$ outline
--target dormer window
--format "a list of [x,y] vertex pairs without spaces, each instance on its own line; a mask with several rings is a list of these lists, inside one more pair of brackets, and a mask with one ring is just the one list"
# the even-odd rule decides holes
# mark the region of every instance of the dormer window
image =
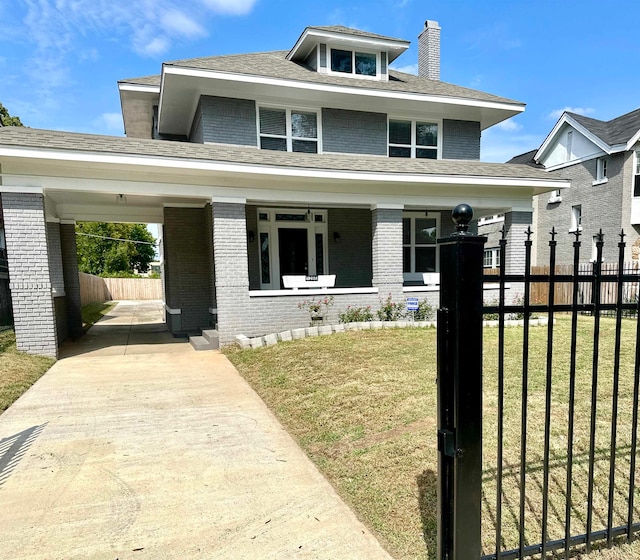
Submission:
[[364,76],[376,77],[378,73],[377,55],[374,53],[368,53],[331,48],[331,71],[340,73],[353,74]]

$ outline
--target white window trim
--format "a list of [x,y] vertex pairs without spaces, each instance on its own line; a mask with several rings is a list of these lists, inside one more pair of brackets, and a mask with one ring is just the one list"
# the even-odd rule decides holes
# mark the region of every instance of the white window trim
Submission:
[[640,175],[640,149],[636,149],[634,152],[633,171],[631,185],[631,194],[632,198],[640,199],[640,196],[635,196],[635,185],[636,177]]
[[[434,149],[434,147],[416,145],[416,129],[417,123],[434,124],[438,126],[436,153],[437,154],[436,159],[442,159],[442,119],[430,119],[426,118],[422,119],[417,119],[409,117],[397,116],[393,116],[389,115],[387,121],[387,155],[389,158],[389,148],[394,147],[411,148],[411,154],[410,159],[416,159],[416,149]],[[389,140],[390,122],[392,121],[406,121],[411,122],[411,145],[405,144],[391,144]]]
[[[260,286],[260,290],[280,290],[279,232],[281,228],[307,229],[307,246],[309,261],[308,275],[317,275],[317,264],[315,246],[315,235],[320,232],[323,236],[324,275],[329,273],[328,236],[328,211],[296,207],[292,208],[283,208],[263,207],[256,210],[257,228],[257,246],[256,250],[258,254]],[[260,233],[267,233],[269,237],[269,243],[270,283],[262,283],[262,264],[260,238]],[[303,213],[311,217],[304,221],[277,222],[274,216],[278,213],[292,214]],[[260,213],[268,213],[268,221],[260,220]],[[321,215],[323,218],[322,222],[315,222],[315,215]]]
[[[500,247],[489,247],[484,249],[483,256],[483,268],[492,269],[499,268],[500,262],[499,254],[500,250]],[[485,264],[484,259],[485,254],[491,251],[491,264],[489,265]]]
[[[583,227],[582,226],[582,206],[580,203],[579,205],[575,205],[571,207],[571,226],[568,232],[582,231]],[[576,208],[580,208],[580,212],[579,221],[577,218]]]
[[[371,50],[366,48],[359,48],[355,46],[332,43],[327,43],[327,73],[328,75],[348,77],[359,79],[378,81],[382,80],[383,76],[381,73],[381,58],[380,51]],[[364,54],[376,55],[376,76],[369,76],[355,73],[355,54],[356,52]],[[332,56],[331,52],[333,49],[347,51],[351,51],[352,55],[352,73],[333,71],[331,67]],[[318,63],[320,62],[318,57]]]
[[[441,225],[440,221],[441,213],[429,213],[425,216],[425,212],[415,212],[407,211],[402,213],[402,219],[411,218],[411,224],[410,228],[411,234],[411,244],[402,243],[403,253],[406,246],[411,246],[411,268],[414,272],[407,273],[403,272],[403,278],[404,282],[423,282],[423,272],[415,272],[415,220],[417,218],[435,219],[436,225],[436,238],[440,238],[440,229]],[[432,245],[419,244],[418,247],[427,246],[433,246],[435,251],[435,272],[440,272],[440,253],[438,244]]]
[[605,157],[600,157],[596,159],[596,177],[592,184],[594,186],[604,184],[608,182],[608,159]]
[[[322,153],[322,118],[321,109],[314,107],[293,107],[267,103],[257,103],[256,119],[257,141],[257,147],[261,149],[261,137],[286,139],[287,152],[292,152],[293,140],[312,141],[317,141],[317,153]],[[262,134],[260,128],[260,109],[276,109],[285,111],[286,125],[286,136],[271,134]],[[304,112],[316,114],[317,132],[317,138],[312,138],[294,137],[292,134],[291,117],[291,112]]]
[[495,214],[491,216],[482,217],[478,219],[478,224],[479,226],[483,225],[487,225],[495,223],[504,222],[504,214]]

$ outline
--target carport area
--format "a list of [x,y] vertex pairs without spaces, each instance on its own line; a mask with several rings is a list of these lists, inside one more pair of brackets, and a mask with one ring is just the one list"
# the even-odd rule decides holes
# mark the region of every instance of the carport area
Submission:
[[[99,345],[100,328],[86,337],[86,350],[59,361],[0,418],[0,557],[18,559],[83,558],[155,559],[362,558],[368,560],[390,558],[339,497],[221,352],[195,352],[188,343]],[[128,303],[119,305],[105,323],[131,330],[135,324],[136,306]],[[111,355],[114,347],[126,350]]]

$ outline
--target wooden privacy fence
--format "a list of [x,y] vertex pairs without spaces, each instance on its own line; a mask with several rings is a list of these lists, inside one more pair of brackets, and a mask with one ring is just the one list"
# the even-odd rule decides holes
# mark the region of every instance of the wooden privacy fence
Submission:
[[[559,305],[571,305],[573,296],[573,282],[557,282],[554,288],[555,303]],[[530,296],[532,303],[539,303],[546,304],[549,299],[549,282],[532,282]],[[608,304],[617,304],[617,282],[607,281],[603,278],[601,289],[601,303]],[[634,282],[624,283],[623,296],[623,303],[629,303],[636,302],[639,294],[639,282]],[[591,303],[593,285],[589,280],[578,284],[578,303]],[[602,263],[601,270],[603,277],[618,274],[618,263]],[[622,274],[640,274],[640,263],[624,263]],[[556,275],[573,275],[574,265],[556,265],[555,270]],[[593,263],[581,263],[578,269],[578,276],[593,274]],[[531,275],[550,275],[550,266],[531,266]]]
[[138,278],[103,278],[79,272],[81,297],[81,303],[83,306],[94,302],[103,302],[113,300],[162,300],[162,284],[160,279]]

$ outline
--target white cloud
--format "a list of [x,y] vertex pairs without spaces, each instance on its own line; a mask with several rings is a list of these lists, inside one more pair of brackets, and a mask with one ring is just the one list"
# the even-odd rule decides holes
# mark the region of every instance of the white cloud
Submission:
[[486,130],[482,133],[481,150],[481,160],[491,162],[505,162],[517,155],[530,151],[539,147],[544,138],[540,136],[528,133],[513,134],[522,130],[522,126],[515,130],[509,130],[497,125]]
[[165,12],[162,16],[162,26],[167,32],[182,35],[186,37],[193,38],[205,35],[206,33],[205,29],[195,21],[179,10],[172,9]]
[[397,71],[406,73],[411,74],[418,75],[418,63],[404,66],[396,67],[392,65],[391,68],[397,70]]
[[116,133],[122,134],[124,127],[121,113],[104,113],[92,122],[97,131],[101,132]]
[[575,113],[581,115],[589,115],[595,113],[595,108],[572,107],[568,107],[568,106],[561,109],[556,109],[552,111],[548,114],[547,118],[555,120],[559,119],[565,111]]
[[256,0],[202,0],[204,5],[216,13],[234,15],[244,15],[248,13],[252,10]]
[[499,123],[494,126],[501,130],[510,132],[514,132],[518,131],[522,129],[523,126],[511,119],[509,119]]

